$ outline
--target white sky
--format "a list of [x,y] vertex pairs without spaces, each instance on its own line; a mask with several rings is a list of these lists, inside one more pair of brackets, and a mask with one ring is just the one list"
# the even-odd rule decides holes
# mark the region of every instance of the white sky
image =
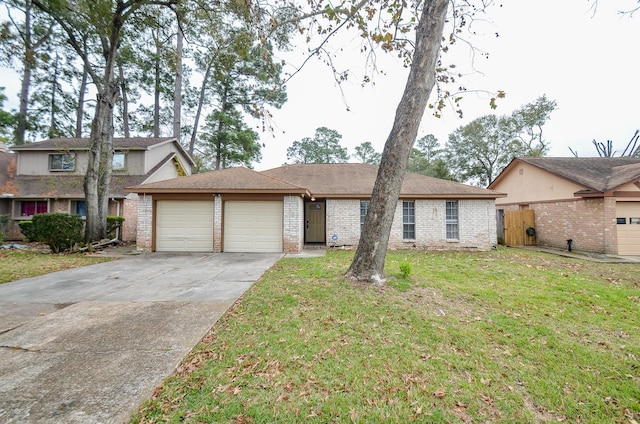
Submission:
[[[459,69],[469,73],[462,82],[468,90],[506,91],[506,98],[499,101],[498,110],[491,110],[488,106],[490,95],[483,93],[468,93],[463,102],[464,118],[460,119],[449,106],[439,120],[426,111],[418,136],[434,133],[442,146],[456,128],[486,114],[507,114],[544,94],[559,104],[544,129],[545,139],[550,142],[552,156],[570,156],[569,145],[582,156],[598,156],[591,140],[613,140],[615,149],[621,151],[640,124],[640,12],[633,17],[619,15],[618,11],[631,9],[639,5],[638,0],[599,0],[596,14],[592,8],[595,0],[498,0],[487,15],[488,22],[477,23],[478,36],[470,40],[477,47],[489,53],[489,59],[477,57],[473,65],[478,72],[470,72],[471,60],[469,50],[464,48],[445,58],[445,63],[455,62]],[[313,136],[316,128],[323,126],[336,130],[343,136],[342,143],[352,155],[355,146],[369,140],[377,151],[381,151],[394,119],[395,110],[405,85],[407,72],[395,57],[379,53],[378,66],[387,74],[374,76],[374,85],[360,87],[364,58],[358,53],[359,39],[346,37],[340,46],[346,51],[336,61],[351,70],[352,79],[342,84],[343,95],[335,83],[331,71],[317,60],[313,60],[287,84],[288,102],[279,110],[274,111],[273,123],[276,128],[275,134],[261,133],[263,161],[253,166],[259,170],[277,167],[286,162],[286,150],[294,141]],[[5,86],[8,100],[5,107],[16,107],[19,83],[13,72],[2,69],[0,73],[0,86]],[[288,62],[298,65],[302,63],[307,46],[301,45],[284,57]]]
[[[463,83],[468,90],[506,91],[506,98],[499,101],[496,111],[488,107],[490,95],[481,93],[468,93],[463,103],[464,118],[460,119],[449,106],[439,120],[426,111],[418,137],[433,133],[443,147],[450,133],[460,126],[486,114],[505,115],[545,94],[558,105],[544,129],[545,138],[551,145],[550,156],[571,156],[569,145],[582,156],[598,156],[591,140],[612,140],[616,149],[621,151],[640,124],[640,12],[633,17],[619,15],[618,10],[629,10],[639,5],[636,0],[600,1],[595,15],[592,9],[593,0],[504,0],[502,6],[494,6],[488,13],[489,22],[477,25],[476,30],[483,32],[472,43],[489,53],[489,59],[476,57],[475,68],[479,71],[466,77]],[[342,143],[353,154],[354,147],[368,140],[381,152],[392,124],[396,107],[404,88],[407,72],[397,61],[387,58],[387,75],[377,75],[374,86],[360,87],[358,76],[343,84],[344,98],[334,82],[330,70],[316,60],[288,83],[288,102],[273,114],[278,130],[274,137],[264,133],[263,161],[255,166],[257,170],[280,166],[286,161],[286,148],[304,137],[313,137],[315,129],[322,126],[337,130],[343,136]],[[463,49],[459,54],[458,68],[471,62],[468,49]],[[344,59],[356,64],[354,74],[365,60],[357,56]],[[301,63],[303,55],[291,53],[286,59],[294,63]]]

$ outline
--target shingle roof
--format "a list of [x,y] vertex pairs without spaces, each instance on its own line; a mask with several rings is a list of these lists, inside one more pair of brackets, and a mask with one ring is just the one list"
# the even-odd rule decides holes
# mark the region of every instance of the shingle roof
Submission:
[[[89,138],[57,138],[26,144],[13,146],[11,149],[15,151],[30,150],[88,150],[89,146]],[[151,146],[174,140],[176,139],[172,137],[157,138],[137,137],[131,138],[114,138],[113,141],[114,148],[118,149],[139,150],[145,150]]]
[[128,191],[143,193],[166,192],[193,193],[282,193],[309,194],[305,188],[283,181],[276,179],[262,173],[242,167],[237,167],[188,176],[180,177],[174,179],[146,184],[139,186],[129,187]]
[[[165,192],[180,193],[208,192],[215,193],[292,193],[307,194],[319,197],[370,197],[377,175],[378,166],[362,164],[300,164],[298,165],[289,165],[260,172],[250,170],[246,168],[231,168],[133,187],[129,187],[130,191],[141,193]],[[411,173],[405,175],[401,195],[417,198],[492,198],[501,197],[502,193]]]
[[[557,158],[545,157],[543,158],[516,158],[513,163],[519,160],[581,185],[589,191],[604,193],[608,192],[628,183],[640,180],[640,158],[630,158],[626,157],[606,158],[597,157],[583,158],[568,157],[564,158]],[[511,163],[505,170],[511,167]]]
[[[373,189],[377,176],[378,166],[363,164],[294,164],[263,171],[264,174],[308,188],[312,195],[319,197],[369,197]],[[459,198],[463,197],[474,198],[484,197],[489,198],[502,197],[500,193],[493,191],[449,181],[412,173],[406,173],[401,190],[401,196],[421,198],[454,197]]]
[[[83,184],[84,176],[80,175],[30,176],[21,175],[14,178],[14,182],[16,190],[15,197],[30,198],[56,197],[63,198],[85,198]],[[121,198],[126,196],[125,188],[134,185],[142,183],[147,177],[146,175],[134,175],[136,176],[114,174],[111,181],[109,197],[114,197]]]

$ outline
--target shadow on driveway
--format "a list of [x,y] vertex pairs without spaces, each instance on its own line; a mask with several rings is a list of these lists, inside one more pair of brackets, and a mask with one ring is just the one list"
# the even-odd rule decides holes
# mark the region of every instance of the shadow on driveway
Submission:
[[128,422],[130,415],[175,368],[229,307],[269,268],[284,254],[223,253],[219,254],[173,254],[153,253],[50,274],[0,285],[0,423],[57,423],[61,422],[96,423]]

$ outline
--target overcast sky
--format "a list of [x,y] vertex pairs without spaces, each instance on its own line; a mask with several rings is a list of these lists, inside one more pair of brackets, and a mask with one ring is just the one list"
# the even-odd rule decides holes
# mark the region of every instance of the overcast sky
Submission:
[[[640,12],[631,18],[617,12],[639,6],[636,0],[600,1],[594,14],[592,0],[508,0],[491,8],[487,17],[491,22],[478,23],[474,28],[480,33],[470,41],[489,54],[489,58],[476,57],[474,63],[477,72],[471,72],[469,49],[460,49],[456,54],[461,60],[457,67],[469,73],[463,82],[468,90],[506,91],[506,98],[500,101],[497,111],[488,107],[490,95],[483,93],[468,94],[463,102],[464,116],[461,120],[450,107],[439,120],[426,111],[418,137],[433,133],[444,146],[450,132],[474,119],[487,114],[505,115],[544,94],[559,104],[544,129],[545,137],[551,146],[551,156],[571,156],[569,145],[582,156],[598,156],[591,140],[613,140],[615,148],[621,151],[640,124],[640,76],[638,48],[640,41]],[[388,74],[375,77],[375,86],[360,87],[358,78],[343,84],[344,97],[333,81],[331,72],[316,60],[288,83],[288,102],[273,115],[277,129],[274,137],[264,133],[263,161],[255,169],[265,169],[278,166],[286,161],[286,148],[304,137],[312,137],[316,128],[324,125],[343,134],[342,144],[352,153],[354,147],[368,140],[381,152],[392,124],[396,108],[405,84],[407,72],[397,61],[386,58],[379,63]],[[363,60],[356,53],[339,60],[353,62],[354,77],[362,70]],[[303,55],[291,53],[285,58],[292,63],[301,63]]]

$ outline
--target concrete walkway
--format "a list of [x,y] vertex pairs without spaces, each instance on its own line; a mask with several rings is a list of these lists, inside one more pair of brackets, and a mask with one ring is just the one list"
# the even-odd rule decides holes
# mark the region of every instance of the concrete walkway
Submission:
[[165,254],[155,253],[120,259],[111,262],[59,272],[0,285],[0,423],[113,423],[128,422],[130,415],[175,368],[221,316],[283,254]]

